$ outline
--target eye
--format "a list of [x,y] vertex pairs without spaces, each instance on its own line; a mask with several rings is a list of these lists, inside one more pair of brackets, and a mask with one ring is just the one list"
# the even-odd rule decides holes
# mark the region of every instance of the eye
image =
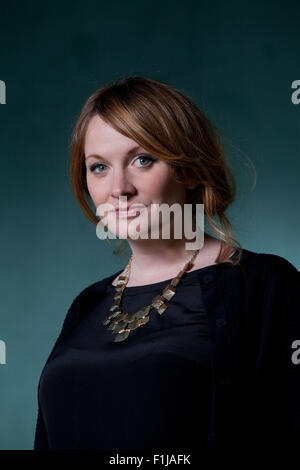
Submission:
[[[103,164],[98,164],[96,163],[90,166],[90,171],[94,173],[96,168],[105,166],[103,167],[107,166]],[[98,171],[95,173],[102,173],[102,171],[98,172]]]
[[[148,155],[142,155],[136,158],[135,162],[139,160],[145,160],[149,162],[153,162],[157,160],[156,159]],[[144,167],[149,166],[151,165],[143,165],[140,167]]]
[[[137,167],[142,168],[149,167],[152,162],[156,161],[156,159],[149,155],[141,155],[139,156],[138,156],[134,162],[134,163],[139,160],[140,162],[142,161],[146,161],[147,164],[143,164],[140,166]],[[102,163],[95,163],[90,166],[90,171],[97,174],[102,173],[104,172],[106,165]],[[104,167],[104,170],[101,170],[101,167]],[[96,171],[94,170],[99,169]],[[150,161],[150,165],[149,163]]]

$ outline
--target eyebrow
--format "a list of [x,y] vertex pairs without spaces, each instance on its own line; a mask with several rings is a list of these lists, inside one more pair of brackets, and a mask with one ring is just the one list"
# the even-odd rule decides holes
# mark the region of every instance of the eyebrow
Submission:
[[[138,145],[128,150],[125,155],[126,155],[126,157],[130,156],[136,151],[140,149],[144,149],[142,147]],[[86,162],[89,158],[93,157],[104,160],[106,161],[105,157],[100,156],[102,155],[96,154],[91,154],[87,156],[85,160]]]

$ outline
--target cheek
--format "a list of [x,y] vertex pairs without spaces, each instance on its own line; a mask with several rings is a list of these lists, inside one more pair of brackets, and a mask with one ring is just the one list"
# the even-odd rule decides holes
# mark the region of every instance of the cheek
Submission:
[[184,185],[175,181],[174,177],[168,174],[169,175],[160,175],[154,180],[152,185],[150,189],[153,194],[157,196],[157,198],[167,201],[172,202],[177,201],[181,201],[185,199],[185,195],[186,191]]
[[144,178],[141,188],[144,191],[153,195],[154,198],[159,198],[163,197],[165,199],[168,194],[173,191],[174,181],[171,172],[165,165],[160,167],[158,166],[156,171],[151,174],[151,178]]
[[104,201],[106,196],[105,191],[105,185],[103,184],[99,184],[99,181],[96,181],[95,178],[87,176],[86,178],[87,186],[90,196],[94,203],[95,204],[97,205]]

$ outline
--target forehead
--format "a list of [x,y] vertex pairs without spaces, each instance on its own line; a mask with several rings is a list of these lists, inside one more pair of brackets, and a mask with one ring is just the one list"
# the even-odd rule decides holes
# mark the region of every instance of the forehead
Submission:
[[100,116],[97,115],[92,117],[87,127],[84,146],[85,154],[94,153],[96,152],[103,156],[107,156],[111,153],[120,152],[125,153],[138,145],[135,141],[120,133],[102,119]]

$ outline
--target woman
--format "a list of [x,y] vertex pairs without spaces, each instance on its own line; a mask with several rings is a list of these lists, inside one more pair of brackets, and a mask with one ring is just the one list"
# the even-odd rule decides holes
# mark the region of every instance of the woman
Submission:
[[[300,338],[299,301],[300,274],[291,263],[277,255],[257,253],[244,249],[233,239],[231,226],[224,213],[235,196],[235,182],[225,159],[216,129],[191,100],[172,87],[150,79],[133,77],[97,90],[85,103],[74,130],[71,159],[71,184],[80,206],[93,224],[99,222],[90,206],[91,201],[97,210],[105,206],[106,225],[118,238],[125,233],[132,255],[125,269],[87,287],[76,297],[68,311],[60,334],[42,371],[38,392],[39,406],[34,449],[154,449],[211,450],[287,448],[295,449],[300,442],[299,405],[300,387],[296,345]],[[211,228],[220,238],[204,233],[204,245],[194,250],[187,250],[185,232],[181,238],[174,237],[175,217],[170,222],[170,238],[162,238],[160,224],[158,238],[130,237],[128,223],[151,221],[151,208],[156,205],[193,204],[193,223],[195,228],[197,203],[202,204]],[[220,228],[216,226],[213,217],[218,217]],[[134,205],[144,208],[134,213]],[[125,207],[118,204],[125,199]]]

